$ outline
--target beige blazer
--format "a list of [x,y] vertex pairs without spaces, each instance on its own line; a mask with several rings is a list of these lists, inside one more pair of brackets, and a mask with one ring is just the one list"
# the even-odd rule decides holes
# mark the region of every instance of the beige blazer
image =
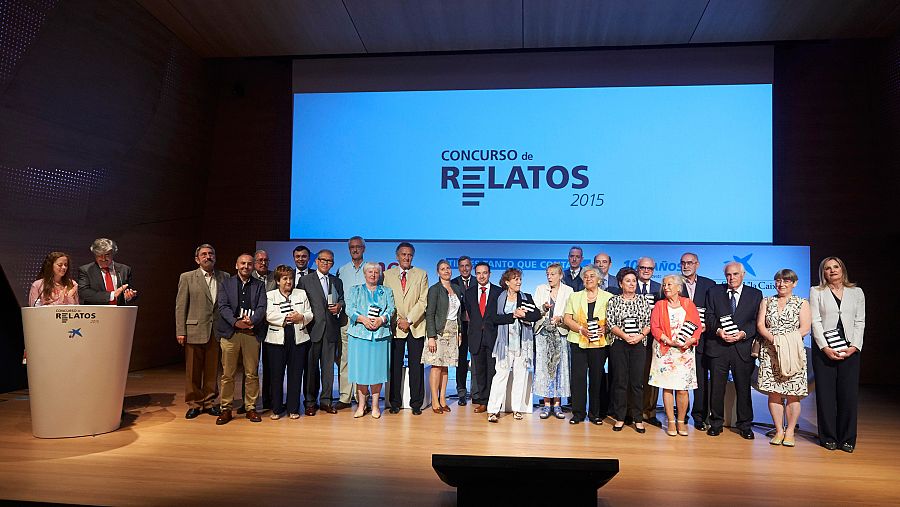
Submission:
[[837,328],[838,318],[842,322],[846,337],[850,344],[861,351],[862,349],[865,324],[865,295],[860,287],[844,287],[843,298],[839,308],[829,288],[819,289],[817,285],[810,289],[810,305],[812,320],[812,334],[817,346],[821,349],[828,345],[823,332]]
[[[201,267],[194,270],[180,274],[176,299],[175,314],[176,336],[186,336],[186,343],[195,344],[206,344],[212,335],[212,328],[219,315],[218,308],[212,298]],[[229,275],[221,271],[215,270],[214,276],[219,287]]]
[[393,336],[399,338],[406,338],[405,334],[397,328],[397,320],[401,317],[405,317],[411,324],[411,333],[414,338],[424,338],[426,333],[425,314],[427,302],[427,294],[429,286],[426,272],[419,268],[413,267],[407,271],[407,283],[405,292],[401,287],[400,277],[401,271],[399,267],[393,267],[384,273],[384,285],[390,288],[393,292],[396,311],[392,319],[391,326]]

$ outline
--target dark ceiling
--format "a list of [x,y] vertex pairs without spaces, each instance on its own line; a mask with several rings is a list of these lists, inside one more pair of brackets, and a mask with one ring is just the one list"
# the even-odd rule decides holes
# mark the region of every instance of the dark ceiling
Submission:
[[202,57],[236,57],[328,55],[617,46],[633,46],[889,37],[900,33],[900,0],[182,0],[136,0]]

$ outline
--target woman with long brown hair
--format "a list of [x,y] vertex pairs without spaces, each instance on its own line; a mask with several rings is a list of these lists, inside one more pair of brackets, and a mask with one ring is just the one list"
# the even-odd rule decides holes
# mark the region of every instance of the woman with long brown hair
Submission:
[[45,259],[38,277],[32,284],[29,292],[28,301],[28,306],[71,305],[79,305],[78,286],[69,274],[69,255],[63,252],[56,251],[50,253]]

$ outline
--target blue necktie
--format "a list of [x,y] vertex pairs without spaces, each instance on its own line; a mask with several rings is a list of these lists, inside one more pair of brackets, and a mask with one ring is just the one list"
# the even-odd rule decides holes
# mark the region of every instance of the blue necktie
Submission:
[[733,290],[730,290],[731,295],[730,298],[730,303],[732,315],[735,312],[737,304],[735,294],[736,296],[736,291],[732,289]]

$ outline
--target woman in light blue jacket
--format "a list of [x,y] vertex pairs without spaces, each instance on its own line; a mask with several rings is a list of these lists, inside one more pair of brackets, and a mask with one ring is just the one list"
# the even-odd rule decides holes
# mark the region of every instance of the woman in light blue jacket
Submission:
[[368,262],[363,267],[365,283],[351,287],[346,300],[349,323],[348,334],[348,364],[350,381],[357,384],[357,398],[360,402],[353,418],[359,418],[365,415],[366,405],[365,401],[371,390],[372,402],[372,418],[380,418],[379,398],[382,384],[388,380],[389,357],[391,340],[390,321],[395,308],[392,290],[378,283],[382,270],[379,264]]

